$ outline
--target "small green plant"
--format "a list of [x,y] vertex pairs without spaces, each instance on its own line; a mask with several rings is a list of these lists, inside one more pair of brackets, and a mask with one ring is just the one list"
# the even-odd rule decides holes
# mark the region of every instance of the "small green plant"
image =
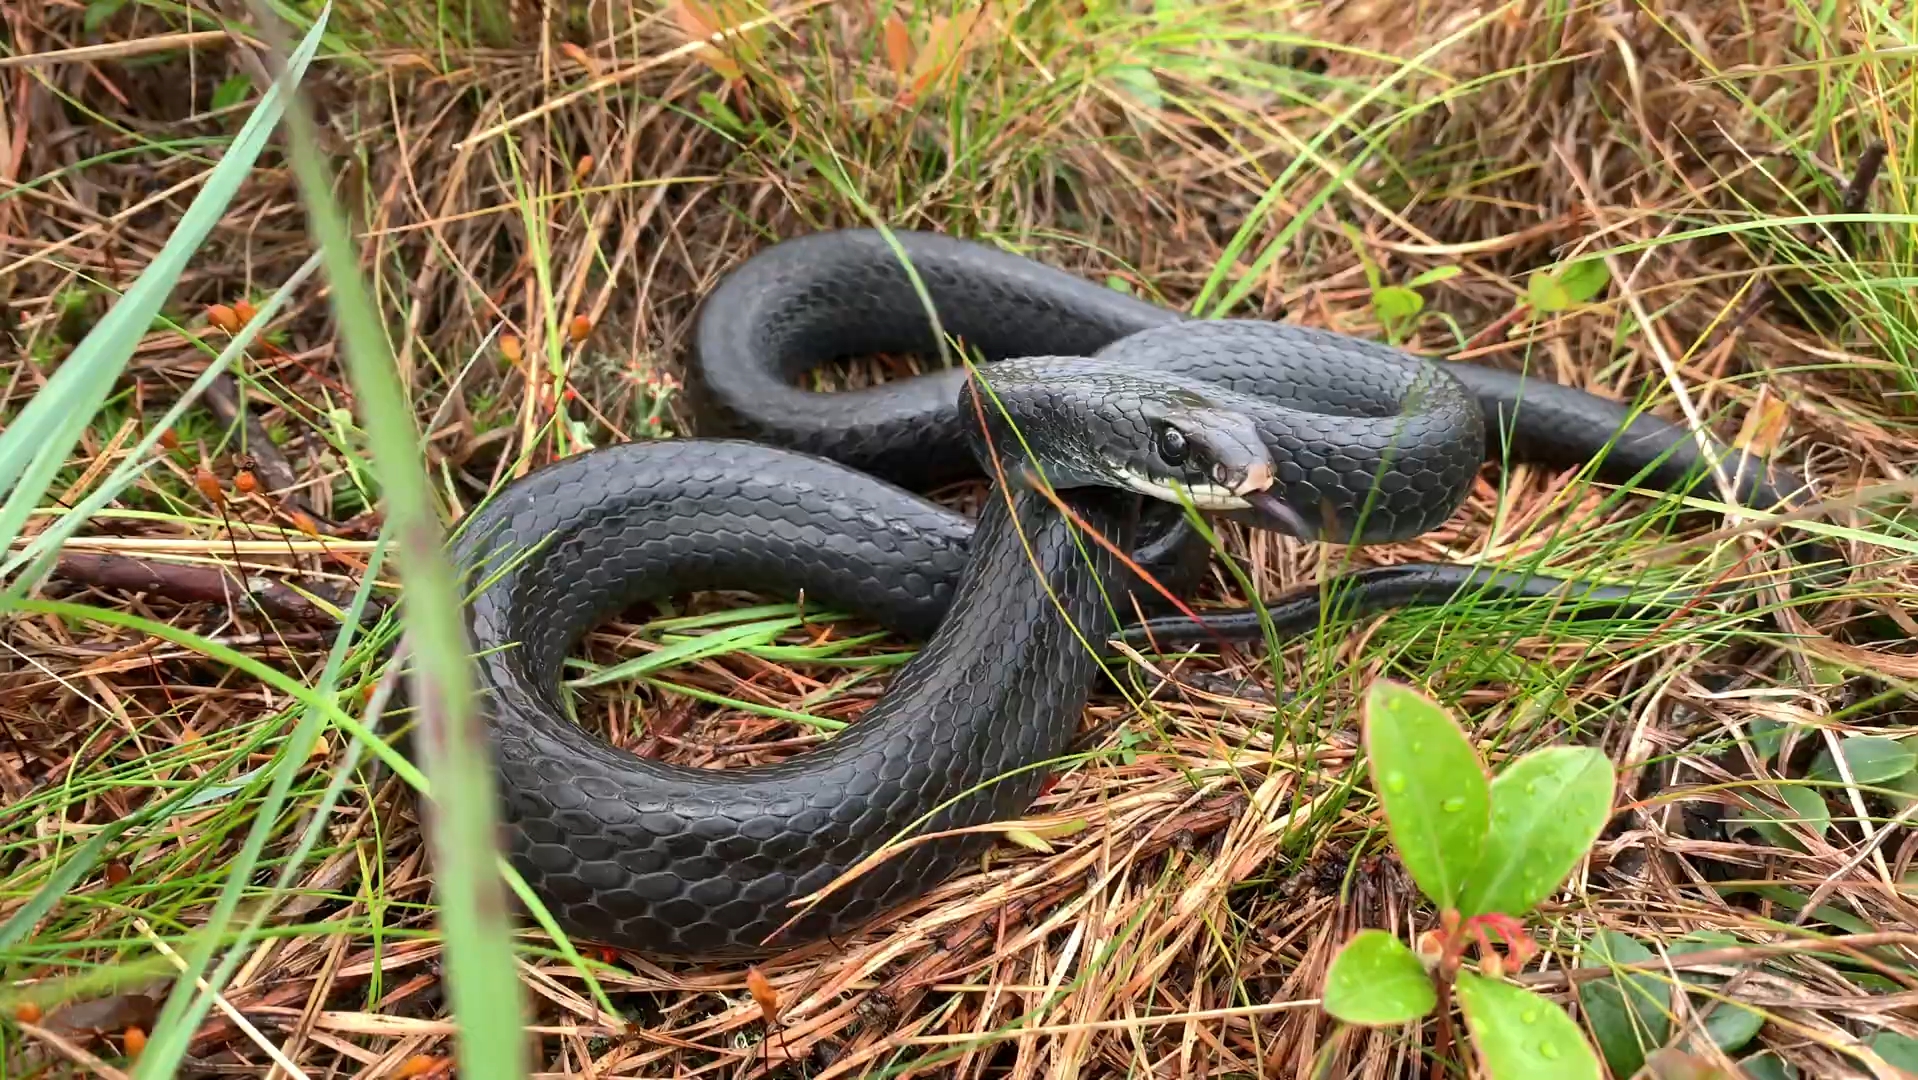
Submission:
[[1425,297],[1418,289],[1458,276],[1463,269],[1456,265],[1441,265],[1421,272],[1403,284],[1389,284],[1385,282],[1378,266],[1366,253],[1358,230],[1347,227],[1345,231],[1357,254],[1372,297],[1372,308],[1388,340],[1393,344],[1401,344],[1411,336],[1425,307]]
[[1554,271],[1540,270],[1530,275],[1527,285],[1527,301],[1540,314],[1559,313],[1589,302],[1598,296],[1610,281],[1610,270],[1601,258],[1589,257],[1573,262]]
[[[1523,933],[1522,917],[1567,879],[1609,818],[1616,784],[1613,767],[1600,751],[1586,747],[1552,746],[1524,754],[1491,779],[1464,731],[1444,709],[1408,687],[1381,679],[1367,692],[1363,733],[1373,785],[1385,813],[1389,838],[1417,886],[1440,910],[1440,926],[1421,935],[1415,948],[1385,930],[1363,929],[1341,948],[1328,972],[1322,996],[1325,1009],[1342,1022],[1370,1026],[1398,1025],[1438,1013],[1440,1059],[1452,1047],[1451,1000],[1455,995],[1485,1074],[1496,1080],[1600,1078],[1599,1057],[1562,1007],[1504,978],[1534,955],[1537,946]],[[1476,970],[1467,970],[1464,956],[1474,943],[1480,948]],[[1494,948],[1493,937],[1507,945],[1503,956]]]

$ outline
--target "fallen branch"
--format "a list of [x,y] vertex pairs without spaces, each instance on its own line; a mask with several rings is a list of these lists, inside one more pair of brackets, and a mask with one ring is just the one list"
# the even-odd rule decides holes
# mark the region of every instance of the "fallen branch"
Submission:
[[[290,462],[273,442],[254,411],[248,409],[243,416],[247,437],[245,449],[257,466],[257,471],[265,483],[265,491],[287,508],[304,513],[318,521],[313,509],[297,491],[297,476]],[[204,401],[222,424],[229,425],[241,418],[238,383],[229,375],[222,375],[209,385],[204,394]]]
[[[91,586],[149,593],[184,603],[227,603],[241,597],[249,598],[257,609],[273,619],[337,626],[339,620],[332,609],[344,612],[352,601],[331,587],[309,582],[296,588],[275,579],[257,576],[242,581],[219,569],[145,560],[120,555],[75,553],[61,557],[52,575],[66,581]],[[386,605],[370,599],[362,619],[367,625],[378,620]]]

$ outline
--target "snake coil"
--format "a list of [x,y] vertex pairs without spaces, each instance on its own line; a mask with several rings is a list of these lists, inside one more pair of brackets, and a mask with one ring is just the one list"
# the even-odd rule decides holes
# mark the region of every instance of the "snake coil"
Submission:
[[[714,957],[756,952],[844,932],[921,895],[992,841],[970,827],[1019,815],[1040,790],[1044,763],[1066,752],[1101,664],[1096,645],[1122,632],[1107,586],[1132,580],[1022,475],[1041,472],[1074,518],[1176,579],[1198,551],[1173,497],[1250,523],[1334,541],[1371,542],[1416,536],[1449,518],[1488,455],[1564,467],[1599,458],[1598,479],[1689,492],[1714,480],[1690,432],[1580,390],[1476,365],[1428,361],[1374,342],[1276,322],[1200,322],[996,248],[926,233],[844,230],[774,244],[737,267],[702,305],[687,382],[702,437],[615,445],[557,462],[508,485],[463,524],[454,557],[481,590],[467,613],[516,867],[568,933],[652,954]],[[599,620],[640,601],[705,589],[752,590],[857,614],[924,644],[867,713],[815,750],[773,765],[716,771],[673,765],[617,750],[569,721],[558,679],[569,649]],[[941,351],[913,276],[924,286],[944,331],[985,357],[972,380],[963,365],[856,391],[816,394],[793,384],[803,372],[845,355]],[[1352,598],[1360,610],[1438,599],[1491,580],[1483,569],[1440,564],[1360,572]],[[1803,481],[1718,448],[1744,505],[1767,508],[1802,494]],[[976,524],[913,492],[981,471],[1010,478],[993,487]],[[1178,637],[1256,632],[1256,622],[1227,614],[1202,625],[1160,617],[1144,629]],[[961,835],[911,842],[813,904],[795,905],[893,841],[954,830]],[[1282,624],[1309,625],[1323,612],[1317,594],[1283,600]],[[1537,595],[1564,583],[1539,576],[1504,582],[1504,592]],[[1624,603],[1629,591],[1607,586],[1594,595]]]

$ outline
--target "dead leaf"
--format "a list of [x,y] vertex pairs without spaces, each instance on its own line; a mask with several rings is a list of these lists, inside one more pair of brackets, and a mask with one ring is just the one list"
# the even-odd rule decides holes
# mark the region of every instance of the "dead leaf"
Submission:
[[160,1002],[155,998],[138,994],[124,994],[66,1005],[46,1017],[45,1027],[60,1034],[101,1035],[124,1032],[127,1028],[149,1028],[157,1015]]
[[598,66],[587,52],[580,46],[571,42],[566,42],[561,44],[561,51],[569,58],[586,70],[589,76],[597,78],[600,73]]
[[747,982],[749,991],[760,1008],[763,1018],[768,1025],[776,1023],[780,1005],[780,997],[776,988],[758,967],[748,967]]
[[909,32],[903,21],[896,12],[889,15],[884,25],[884,45],[888,63],[896,76],[904,77],[910,68],[914,51]]
[[974,31],[980,26],[980,18],[984,13],[984,3],[950,18],[939,16],[934,18],[925,44],[912,68],[913,78],[908,94],[915,99],[956,71],[961,61],[977,39]]
[[1748,413],[1735,442],[1736,445],[1761,458],[1770,458],[1783,439],[1790,417],[1789,407],[1785,401],[1762,394],[1759,406]]
[[[717,34],[730,31],[752,20],[756,16],[751,4],[736,0],[672,0],[670,8],[675,22],[688,41],[706,40]],[[722,47],[708,44],[694,54],[728,81],[736,81],[744,77],[741,62],[756,57],[757,39],[762,36],[760,31],[755,31],[729,36]]]

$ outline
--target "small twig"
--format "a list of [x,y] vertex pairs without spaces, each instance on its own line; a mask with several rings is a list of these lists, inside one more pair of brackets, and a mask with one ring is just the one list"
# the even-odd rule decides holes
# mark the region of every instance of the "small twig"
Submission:
[[1771,956],[1820,951],[1850,954],[1874,946],[1918,947],[1918,932],[1886,931],[1837,939],[1811,939],[1733,947],[1693,952],[1636,962],[1517,975],[1511,977],[1518,984],[1535,987],[1558,988],[1634,972],[1660,973],[1672,969],[1693,969],[1745,963]]
[[[53,571],[53,576],[78,584],[151,593],[184,603],[224,603],[229,599],[225,586],[231,579],[219,569],[143,560],[119,555],[75,553],[60,558]],[[331,587],[309,582],[297,590],[274,579],[257,576],[246,579],[242,591],[270,617],[311,624],[338,625],[336,615],[301,592],[312,593],[344,613],[351,599],[339,596]],[[379,601],[369,600],[364,618],[369,622],[377,619],[385,608]]]
[[209,45],[229,40],[229,32],[224,30],[173,33],[126,41],[119,41],[16,56],[0,57],[0,70],[16,67],[32,67],[68,63],[83,63],[124,58],[169,50]]
[[[258,471],[266,482],[266,491],[286,507],[298,510],[319,521],[318,516],[297,491],[298,478],[290,462],[272,441],[257,415],[251,410],[245,410],[243,416],[246,438],[245,449],[258,465]],[[242,418],[238,385],[231,375],[223,375],[208,385],[203,399],[223,425],[230,425]]]
[[94,1075],[105,1080],[130,1080],[126,1073],[109,1065],[83,1047],[53,1031],[35,1024],[16,1020],[21,1030],[50,1046],[79,1066],[91,1070]]

